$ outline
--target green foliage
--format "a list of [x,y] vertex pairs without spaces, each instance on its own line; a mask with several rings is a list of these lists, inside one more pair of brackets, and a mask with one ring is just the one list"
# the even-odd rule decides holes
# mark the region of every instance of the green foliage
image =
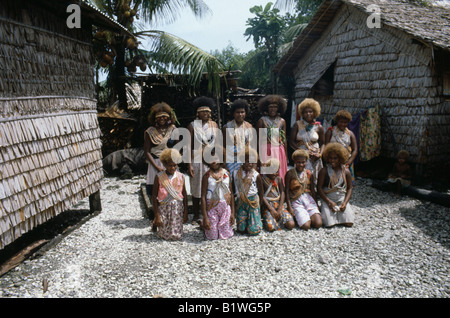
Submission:
[[[247,28],[244,34],[248,40],[253,39],[255,50],[248,53],[241,69],[242,73],[240,82],[242,86],[253,88],[262,88],[265,93],[272,93],[277,90],[275,80],[272,73],[272,69],[279,59],[290,47],[294,39],[305,27],[312,16],[320,5],[321,0],[276,0],[275,6],[271,1],[264,6],[255,6],[249,9],[256,16],[247,20]],[[286,15],[281,15],[280,9],[288,9]],[[287,81],[281,81],[283,84]]]
[[[199,86],[203,73],[208,73],[208,85],[211,91],[220,91],[219,73],[222,69],[223,65],[213,56],[184,40],[168,33],[156,30],[144,30],[144,25],[141,21],[152,27],[158,24],[169,23],[174,21],[188,9],[198,18],[202,18],[211,11],[202,0],[90,0],[98,9],[124,26],[133,33],[134,38],[125,38],[121,36],[106,37],[107,43],[100,46],[101,50],[112,51],[116,54],[114,65],[107,65],[103,62],[102,66],[108,70],[109,76],[112,80],[107,82],[114,86],[111,92],[118,95],[121,108],[126,108],[125,87],[125,76],[132,76],[136,69],[136,61],[141,58],[145,58],[144,64],[137,64],[143,72],[148,67],[153,71],[172,72],[176,74],[188,75],[188,83],[194,86]],[[150,48],[143,50],[139,49],[138,38],[150,39]],[[105,56],[101,51],[98,56]]]
[[276,58],[276,52],[282,40],[283,31],[287,28],[287,20],[279,14],[280,10],[272,7],[273,3],[269,1],[264,8],[261,6],[255,6],[250,8],[250,12],[256,15],[256,17],[248,19],[247,22],[248,27],[243,35],[247,37],[247,41],[252,37],[256,49],[262,46],[265,46],[270,58]]
[[230,42],[225,49],[220,50],[222,51],[216,50],[212,51],[211,53],[223,66],[224,70],[229,71],[237,70],[241,70],[245,62],[246,54],[240,53],[238,49],[234,47]]

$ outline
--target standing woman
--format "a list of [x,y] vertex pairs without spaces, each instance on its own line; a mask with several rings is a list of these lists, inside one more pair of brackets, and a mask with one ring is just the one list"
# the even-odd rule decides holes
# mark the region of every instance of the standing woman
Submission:
[[291,131],[289,142],[290,145],[294,150],[301,149],[307,150],[309,157],[306,168],[312,172],[313,180],[314,184],[316,184],[319,170],[323,167],[321,156],[325,141],[325,135],[324,130],[320,122],[316,122],[316,118],[320,115],[321,108],[319,103],[315,100],[311,98],[307,98],[298,105],[298,112],[301,116],[300,120],[296,122]]
[[[223,145],[225,145],[226,163],[226,167],[231,175],[240,168],[243,162],[238,162],[238,159],[243,159],[242,155],[245,153],[245,149],[249,147],[252,136],[252,125],[244,119],[249,110],[249,106],[248,102],[242,99],[238,99],[232,103],[230,111],[234,119],[230,121],[222,127],[223,137]],[[227,138],[232,143],[227,145]]]
[[161,102],[152,106],[148,119],[150,126],[144,133],[144,150],[145,156],[148,166],[146,183],[147,193],[151,197],[155,177],[159,172],[166,171],[160,160],[161,152],[174,145],[174,141],[170,139],[172,131],[175,129],[175,125],[172,123],[176,121],[175,115],[172,109],[167,103]]
[[[258,135],[259,133],[259,128],[267,128],[267,141],[261,145],[260,154],[260,161],[264,164],[271,158],[276,158],[280,163],[279,170],[279,174],[284,184],[285,175],[287,171],[287,160],[286,156],[287,152],[286,123],[284,119],[281,116],[285,113],[287,106],[285,99],[278,95],[268,95],[260,100],[258,103],[258,109],[261,114],[266,114],[259,119],[256,126]],[[272,136],[277,128],[278,130],[278,140],[272,140]]]
[[352,182],[356,181],[355,180],[354,171],[354,167],[353,163],[358,153],[356,137],[352,131],[348,129],[348,125],[352,119],[352,115],[347,111],[341,110],[336,113],[334,120],[337,124],[329,128],[328,129],[325,135],[325,144],[332,142],[336,142],[344,146],[349,153],[348,159],[345,164],[348,169],[350,170],[352,178]]
[[[188,125],[188,129],[191,135],[191,140],[192,156],[191,161],[188,165],[190,178],[190,188],[193,204],[193,222],[198,222],[199,220],[201,195],[202,177],[210,169],[203,161],[203,151],[206,146],[214,147],[218,125],[211,118],[211,111],[215,104],[213,99],[203,96],[196,98],[193,102],[193,106],[196,110],[196,119]],[[198,149],[194,148],[197,144]]]

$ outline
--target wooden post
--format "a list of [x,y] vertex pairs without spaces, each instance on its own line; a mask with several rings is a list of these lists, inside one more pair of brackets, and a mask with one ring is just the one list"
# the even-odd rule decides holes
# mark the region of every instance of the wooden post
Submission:
[[90,195],[89,198],[90,212],[93,213],[99,211],[103,210],[102,209],[101,205],[100,190],[98,190],[98,191]]

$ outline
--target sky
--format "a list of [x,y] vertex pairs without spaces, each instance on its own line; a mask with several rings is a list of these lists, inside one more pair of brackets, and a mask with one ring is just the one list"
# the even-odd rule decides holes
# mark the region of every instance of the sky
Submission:
[[176,35],[205,51],[210,52],[216,49],[220,51],[228,46],[229,42],[233,47],[237,48],[239,53],[246,53],[254,48],[252,37],[246,42],[247,37],[243,35],[247,27],[246,20],[256,16],[248,11],[252,6],[259,5],[265,6],[269,2],[275,3],[277,1],[261,0],[203,0],[213,13],[198,20],[190,11],[184,14],[175,22],[171,24],[157,27],[157,29]]

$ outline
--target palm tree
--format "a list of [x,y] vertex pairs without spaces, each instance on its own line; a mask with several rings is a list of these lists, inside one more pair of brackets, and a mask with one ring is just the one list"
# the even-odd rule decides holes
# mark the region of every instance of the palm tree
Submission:
[[[103,33],[97,39],[102,39],[100,47],[103,52],[98,54],[103,67],[108,67],[112,81],[119,97],[119,107],[123,109],[127,108],[125,87],[126,73],[134,73],[138,65],[143,72],[148,67],[153,70],[175,73],[186,75],[187,84],[197,87],[204,73],[208,74],[209,87],[211,92],[220,92],[220,81],[219,74],[224,67],[215,57],[184,40],[166,32],[153,29],[155,26],[175,21],[181,12],[188,8],[198,18],[202,18],[211,11],[202,0],[89,0],[100,10],[110,17],[114,19],[133,33],[134,37],[116,37]],[[138,39],[148,39],[150,44],[148,50],[140,49]],[[105,54],[112,57],[107,64],[103,59]],[[145,30],[145,26],[150,26],[151,30]]]

